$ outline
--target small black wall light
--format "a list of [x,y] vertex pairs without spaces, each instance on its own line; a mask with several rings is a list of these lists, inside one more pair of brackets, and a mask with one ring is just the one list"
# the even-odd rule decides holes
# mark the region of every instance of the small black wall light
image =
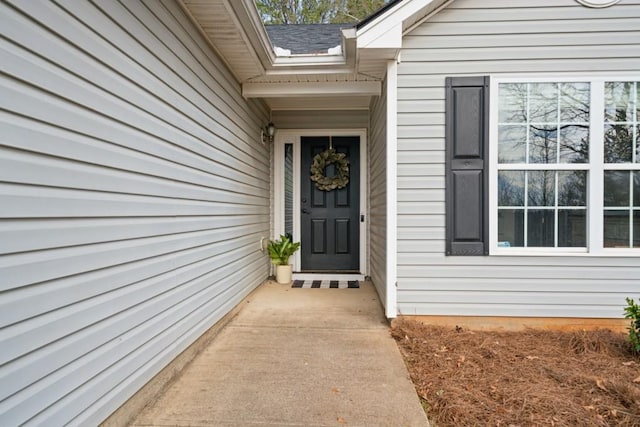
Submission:
[[274,124],[270,121],[261,131],[261,136],[263,144],[272,143],[273,141],[276,129]]

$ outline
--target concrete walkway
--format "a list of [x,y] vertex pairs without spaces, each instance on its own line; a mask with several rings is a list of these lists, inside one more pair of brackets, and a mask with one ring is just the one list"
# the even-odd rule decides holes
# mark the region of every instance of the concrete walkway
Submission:
[[376,292],[370,283],[361,283],[361,289],[292,289],[288,286],[270,282],[264,284],[245,301],[240,312],[166,390],[138,416],[132,425],[141,426],[429,426],[396,345],[390,335]]

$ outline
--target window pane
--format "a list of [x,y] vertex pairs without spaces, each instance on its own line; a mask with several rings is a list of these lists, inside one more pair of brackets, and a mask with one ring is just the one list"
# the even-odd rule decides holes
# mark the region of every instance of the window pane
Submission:
[[522,83],[516,84],[499,84],[499,115],[498,119],[500,123],[522,123],[526,122],[526,111],[527,85]]
[[499,246],[508,247],[524,247],[524,210],[520,209],[512,210],[514,209],[500,209],[498,212],[498,236]]
[[608,207],[626,207],[630,206],[630,195],[629,191],[630,177],[630,172],[626,171],[604,171],[604,205]]
[[529,128],[529,163],[557,163],[557,126],[531,125]]
[[640,210],[635,210],[633,214],[633,247],[635,248],[639,248],[640,246]]
[[524,206],[524,195],[525,171],[498,171],[498,206]]
[[586,247],[586,210],[579,209],[567,210],[560,209],[558,212],[558,247]]
[[528,183],[527,187],[528,191],[528,206],[555,206],[555,171],[528,171]]
[[285,234],[292,236],[293,234],[293,144],[285,144],[284,174],[285,176],[284,184],[285,196],[285,229],[284,227]]
[[586,206],[587,182],[587,171],[558,171],[558,206]]
[[556,83],[535,83],[530,85],[529,112],[529,121],[541,123],[557,122],[558,118],[557,114],[558,102],[558,92]]
[[620,125],[605,125],[604,146],[604,155],[606,163],[627,163],[632,161],[633,141],[633,127],[631,126],[619,124]]
[[632,91],[634,86],[633,82],[605,82],[605,121],[610,122],[622,122],[633,121],[633,98]]
[[632,174],[634,174],[633,193],[633,198],[632,205],[636,207],[636,208],[640,207],[640,171],[637,171]]
[[562,125],[560,132],[560,163],[588,163],[589,137],[589,129],[588,125]]
[[604,210],[604,246],[608,247],[629,248],[629,210]]
[[528,228],[527,237],[527,246],[532,247],[554,247],[554,210],[535,210],[533,209],[528,211],[527,216],[527,224]]
[[561,93],[561,121],[573,123],[581,122],[588,123],[590,119],[590,84],[585,82],[579,83],[562,83],[560,87]]
[[636,88],[636,121],[639,122],[640,122],[640,82],[636,82],[635,84]]
[[[637,163],[640,163],[640,125],[636,127],[636,158],[635,162]],[[639,86],[640,88],[640,85],[638,85]]]
[[498,135],[498,163],[525,163],[526,137],[526,126],[503,125],[505,126],[499,126]]

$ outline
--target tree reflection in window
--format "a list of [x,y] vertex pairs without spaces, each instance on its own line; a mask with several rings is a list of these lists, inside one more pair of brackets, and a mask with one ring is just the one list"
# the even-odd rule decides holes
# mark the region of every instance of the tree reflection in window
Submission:
[[627,248],[640,247],[640,171],[637,166],[640,161],[640,82],[617,81],[604,83],[605,102],[604,111],[604,158],[605,162],[604,181],[604,219],[604,246],[614,248]]
[[538,247],[586,247],[586,211],[587,189],[587,171],[581,170],[500,170],[498,174],[498,237],[500,242],[511,247],[517,246]]
[[[503,83],[499,84],[498,123],[498,167],[511,164],[521,170],[498,170],[498,240],[500,246],[549,247],[586,247],[587,175],[589,156],[590,109],[590,84],[585,82]],[[563,170],[562,164],[584,164],[584,170]],[[536,164],[547,164],[544,169],[529,167]]]
[[581,81],[568,83],[504,83],[499,85],[498,138],[498,158],[500,163],[588,163],[589,155],[590,85]]
[[640,107],[636,101],[640,87],[636,82],[605,82],[605,109],[604,154],[606,163],[633,163],[640,162],[640,128],[637,124],[640,120]]

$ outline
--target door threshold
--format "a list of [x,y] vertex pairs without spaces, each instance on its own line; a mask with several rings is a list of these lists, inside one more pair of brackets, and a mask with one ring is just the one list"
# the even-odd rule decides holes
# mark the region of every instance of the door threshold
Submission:
[[337,273],[333,272],[323,273],[297,273],[293,272],[293,280],[331,280],[344,281],[355,280],[362,281],[366,278],[364,274],[356,273]]

